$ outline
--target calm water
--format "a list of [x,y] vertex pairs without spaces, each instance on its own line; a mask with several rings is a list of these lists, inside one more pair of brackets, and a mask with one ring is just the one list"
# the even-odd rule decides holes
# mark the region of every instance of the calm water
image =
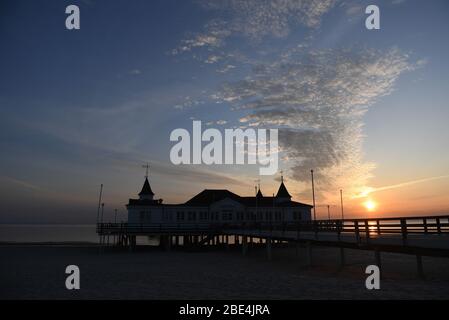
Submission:
[[[49,224],[45,225],[25,224],[0,224],[0,242],[80,242],[99,243],[99,238],[96,233],[95,225],[67,225]],[[155,245],[159,244],[159,240],[154,238],[142,237],[137,237],[137,244],[142,245]]]
[[98,243],[98,237],[95,232],[95,225],[58,225],[54,224],[44,225],[10,224],[0,224],[0,242],[8,241],[9,242],[75,242],[73,241],[82,242],[87,242]]

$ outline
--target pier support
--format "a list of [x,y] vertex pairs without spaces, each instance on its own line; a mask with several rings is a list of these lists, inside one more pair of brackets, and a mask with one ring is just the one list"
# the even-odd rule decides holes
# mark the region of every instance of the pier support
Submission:
[[243,236],[242,239],[242,253],[245,257],[247,255],[248,247],[248,240],[246,236]]
[[129,252],[132,252],[133,251],[136,244],[136,236],[129,236],[128,241],[128,248]]
[[171,251],[172,242],[172,238],[169,234],[166,238],[166,251]]
[[271,238],[269,238],[265,240],[266,242],[267,256],[268,260],[272,260],[272,242]]

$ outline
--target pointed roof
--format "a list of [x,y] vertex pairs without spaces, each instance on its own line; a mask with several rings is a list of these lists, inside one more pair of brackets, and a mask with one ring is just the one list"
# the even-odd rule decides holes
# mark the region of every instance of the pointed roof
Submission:
[[281,198],[291,198],[291,196],[287,190],[283,182],[284,181],[282,181],[277,193],[276,197]]
[[184,205],[197,206],[203,206],[203,205],[207,206],[214,202],[219,201],[226,198],[229,198],[233,200],[237,200],[241,197],[227,190],[221,189],[206,189],[201,192],[186,202]]
[[261,192],[260,187],[256,195],[256,198],[263,198],[263,194]]
[[149,178],[145,178],[145,181],[141,191],[139,194],[139,196],[144,195],[154,195],[154,194],[151,189],[148,179]]

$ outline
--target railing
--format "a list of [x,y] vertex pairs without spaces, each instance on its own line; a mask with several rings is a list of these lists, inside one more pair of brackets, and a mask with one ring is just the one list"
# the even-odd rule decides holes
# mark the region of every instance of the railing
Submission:
[[405,241],[410,234],[436,234],[449,233],[449,215],[443,216],[408,217],[388,218],[356,219],[334,220],[326,220],[287,222],[274,221],[270,222],[261,222],[253,221],[249,222],[217,223],[186,223],[140,224],[118,223],[101,223],[97,224],[97,233],[102,234],[137,233],[196,233],[200,232],[219,233],[228,230],[239,230],[280,231],[284,233],[287,231],[294,231],[298,233],[305,232],[324,233],[322,232],[342,234],[347,233],[354,234],[358,240],[363,237],[367,239],[383,234],[401,234]]
[[175,233],[180,232],[184,233],[205,232],[217,232],[218,225],[213,225],[208,223],[194,224],[141,224],[119,223],[98,223],[95,231],[99,234],[113,234],[136,233],[156,233],[154,234],[163,233]]

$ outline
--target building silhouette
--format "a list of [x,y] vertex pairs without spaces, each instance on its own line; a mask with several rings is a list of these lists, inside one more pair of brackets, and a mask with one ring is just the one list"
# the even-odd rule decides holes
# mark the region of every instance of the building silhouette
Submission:
[[259,188],[255,197],[241,196],[224,189],[205,189],[183,204],[164,204],[162,199],[155,199],[147,176],[137,199],[130,199],[127,205],[128,215],[128,224],[173,224],[226,223],[232,224],[237,223],[251,223],[255,222],[268,223],[279,223],[311,220],[311,205],[293,201],[282,179],[276,196],[264,196]]

